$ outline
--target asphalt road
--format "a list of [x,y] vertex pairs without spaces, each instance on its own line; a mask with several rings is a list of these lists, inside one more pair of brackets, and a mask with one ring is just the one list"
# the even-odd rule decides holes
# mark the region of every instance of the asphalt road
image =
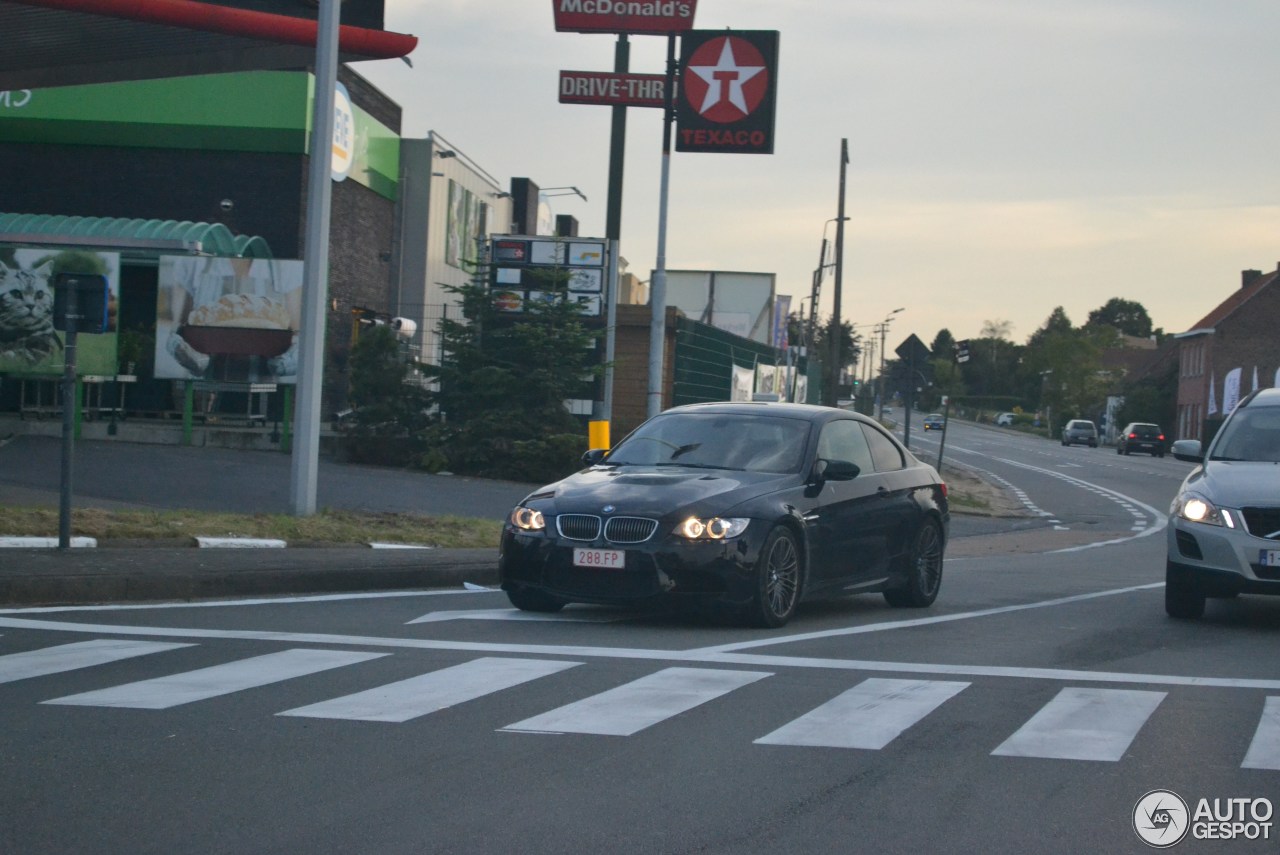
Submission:
[[[512,611],[500,591],[466,590],[116,608],[8,611],[0,615],[0,706],[7,711],[0,752],[15,774],[0,777],[0,850],[26,853],[565,852],[775,853],[780,852],[1148,852],[1134,828],[1136,804],[1151,790],[1168,789],[1195,811],[1199,799],[1280,799],[1280,677],[1273,658],[1280,603],[1262,597],[1211,602],[1203,622],[1171,622],[1162,609],[1163,511],[1185,466],[962,427],[948,437],[948,454],[1003,478],[1027,499],[1026,527],[976,538],[1019,543],[1022,548],[948,557],[940,599],[922,613],[890,609],[875,595],[807,605],[783,631],[749,630],[698,617],[649,616],[578,605],[539,620]],[[1274,852],[1276,829],[1267,841],[1183,839],[1176,852]]]

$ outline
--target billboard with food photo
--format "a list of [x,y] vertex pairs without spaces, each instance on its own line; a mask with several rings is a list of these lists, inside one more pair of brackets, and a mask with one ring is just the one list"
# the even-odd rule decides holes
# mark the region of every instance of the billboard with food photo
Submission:
[[156,378],[262,383],[294,383],[297,371],[297,332],[301,324],[302,260],[180,256],[162,256],[159,265],[155,367]]
[[106,277],[108,284],[108,331],[100,334],[81,334],[77,336],[76,370],[79,375],[115,375],[117,353],[116,311],[119,295],[119,255],[78,249],[61,250],[0,246],[0,373],[58,377],[65,371],[65,333],[58,330],[54,315],[54,280],[58,273],[100,274]]

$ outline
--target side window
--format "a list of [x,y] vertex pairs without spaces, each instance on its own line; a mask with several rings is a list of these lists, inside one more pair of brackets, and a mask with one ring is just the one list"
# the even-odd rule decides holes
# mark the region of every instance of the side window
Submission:
[[817,453],[819,458],[851,462],[857,465],[862,472],[867,473],[874,471],[872,455],[859,423],[851,419],[840,419],[829,423],[823,427],[819,440]]
[[885,472],[903,469],[905,465],[902,453],[894,442],[876,428],[865,425],[861,427],[865,433],[868,446],[877,472]]

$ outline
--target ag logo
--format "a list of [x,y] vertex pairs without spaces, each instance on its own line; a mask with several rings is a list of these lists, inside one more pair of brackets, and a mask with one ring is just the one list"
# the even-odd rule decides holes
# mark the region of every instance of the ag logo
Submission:
[[686,66],[688,74],[682,82],[683,91],[688,102],[704,119],[719,123],[738,122],[755,111],[769,92],[769,69],[764,57],[752,43],[734,36],[726,36],[703,43],[692,53]]
[[1158,789],[1147,793],[1139,799],[1134,808],[1132,819],[1134,829],[1142,841],[1155,848],[1168,848],[1178,843],[1186,836],[1190,822],[1190,816],[1186,802],[1173,791]]

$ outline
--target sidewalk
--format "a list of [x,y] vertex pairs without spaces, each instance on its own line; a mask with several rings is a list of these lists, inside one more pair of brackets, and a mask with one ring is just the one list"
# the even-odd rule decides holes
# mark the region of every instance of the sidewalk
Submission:
[[[0,548],[0,607],[81,604],[447,587],[497,584],[497,548],[489,549],[386,549],[354,544],[346,547],[201,548],[169,541],[102,542],[95,548]],[[72,495],[74,508],[133,509],[183,508],[244,513],[289,513],[291,458],[279,452],[144,445],[124,442],[82,440],[75,445]],[[320,461],[317,507],[502,519],[530,489],[529,485]],[[59,507],[60,441],[47,436],[0,437],[0,536],[4,536],[4,505]]]

